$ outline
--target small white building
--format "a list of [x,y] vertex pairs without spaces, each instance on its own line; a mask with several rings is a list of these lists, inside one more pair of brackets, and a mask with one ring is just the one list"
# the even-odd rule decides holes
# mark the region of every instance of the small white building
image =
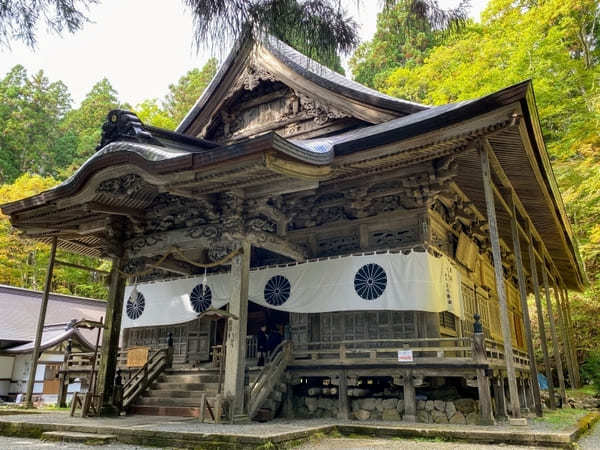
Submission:
[[[45,324],[40,347],[41,352],[36,372],[34,391],[34,402],[55,403],[58,391],[58,374],[69,340],[72,340],[72,351],[93,351],[96,341],[97,331],[72,328],[72,323],[82,319],[97,321],[105,315],[106,303],[101,300],[58,294],[50,294]],[[42,295],[42,292],[0,285],[0,400],[16,401],[26,390],[27,382],[31,368],[31,358]],[[79,390],[79,383],[69,385],[69,394]]]

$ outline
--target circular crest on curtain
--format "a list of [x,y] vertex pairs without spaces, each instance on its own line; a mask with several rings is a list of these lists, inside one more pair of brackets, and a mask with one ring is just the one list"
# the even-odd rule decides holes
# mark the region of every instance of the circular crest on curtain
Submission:
[[373,263],[362,266],[356,273],[354,280],[354,287],[357,294],[362,298],[366,300],[374,300],[381,296],[385,290],[387,285],[387,276],[384,269],[380,265]]
[[134,289],[129,297],[127,301],[126,307],[126,311],[127,315],[131,320],[135,320],[139,318],[142,314],[144,310],[145,306],[145,299],[142,293]]
[[287,278],[281,275],[275,275],[266,284],[264,290],[264,298],[267,303],[274,306],[279,306],[286,302],[289,299],[291,291],[291,285]]
[[190,301],[193,308],[196,313],[201,313],[205,311],[210,307],[212,300],[212,294],[211,290],[209,286],[205,286],[201,283],[194,287],[190,295]]

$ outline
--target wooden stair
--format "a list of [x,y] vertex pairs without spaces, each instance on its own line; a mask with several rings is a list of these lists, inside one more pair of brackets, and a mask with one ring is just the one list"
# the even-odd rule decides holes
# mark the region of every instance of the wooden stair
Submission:
[[135,403],[129,408],[129,412],[134,414],[189,417],[199,417],[201,413],[202,399],[206,398],[209,404],[214,405],[218,392],[219,373],[217,369],[176,367],[171,369],[166,369],[144,393],[136,399]]

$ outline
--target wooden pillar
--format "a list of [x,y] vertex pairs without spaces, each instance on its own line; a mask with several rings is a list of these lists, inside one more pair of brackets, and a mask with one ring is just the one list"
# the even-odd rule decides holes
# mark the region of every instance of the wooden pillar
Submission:
[[518,402],[518,391],[516,381],[510,321],[509,321],[507,301],[504,279],[499,233],[496,218],[495,205],[488,154],[486,148],[480,147],[480,152],[482,175],[490,237],[494,264],[497,294],[499,299],[501,328],[502,332],[505,358],[510,396],[512,416],[515,418],[520,418],[520,410]]
[[544,261],[542,268],[542,276],[546,299],[547,313],[550,326],[554,357],[559,383],[559,391],[563,402],[563,406],[566,405],[567,400],[564,379],[564,375],[559,346],[558,338],[554,318],[548,280],[547,268]]
[[501,373],[494,381],[494,398],[496,406],[496,419],[505,419],[508,417],[506,407],[506,403],[504,383],[504,379]]
[[479,397],[480,419],[480,423],[483,425],[494,425],[495,423],[493,415],[490,388],[490,382],[489,378],[486,374],[486,369],[482,368],[478,368],[476,372],[477,374],[478,393]]
[[58,238],[53,236],[52,241],[45,282],[39,313],[35,339],[32,354],[31,364],[26,391],[25,406],[27,408],[32,408],[33,406],[32,398],[39,356],[40,356],[40,347],[46,315],[47,308],[51,285]]
[[[533,343],[530,319],[528,307],[526,283],[521,250],[516,209],[512,191],[510,194],[510,206],[512,210],[511,224],[511,228],[513,244],[513,248],[517,270],[518,281],[520,296],[521,306],[523,313],[523,321],[525,329],[526,341],[529,363],[530,376],[537,381],[537,368]],[[535,412],[538,417],[542,416],[542,412],[541,397],[539,389],[539,383],[533,385],[533,393]]]
[[349,415],[350,411],[348,398],[347,391],[347,375],[345,370],[340,372],[340,382],[338,387],[339,405],[339,411],[338,418],[343,419],[349,419]]
[[529,413],[529,410],[527,402],[526,384],[524,378],[520,378],[519,381],[520,394],[521,404],[521,409],[522,413],[527,414]]
[[[124,299],[124,295],[126,279],[121,273],[125,260],[120,257],[114,257],[112,261],[112,267],[111,271],[109,293],[106,312],[106,320],[104,326],[99,371],[98,369],[97,387],[96,391],[102,395],[102,400],[101,415],[111,415],[118,414],[118,409],[112,404],[114,381],[116,373],[119,344],[119,339]],[[94,388],[90,385],[90,389]]]
[[563,351],[564,356],[570,383],[571,387],[575,387],[575,378],[571,355],[570,344],[568,337],[567,332],[566,322],[564,317],[564,313],[560,299],[559,289],[557,281],[555,280],[554,288],[553,289],[556,303],[557,311],[558,309],[559,326],[561,334]]
[[412,371],[409,370],[404,378],[403,392],[404,390],[404,413],[403,420],[412,423],[416,422],[416,395],[415,388],[413,380]]
[[566,288],[561,290],[561,292],[563,301],[562,301],[564,313],[567,329],[567,337],[570,343],[571,356],[574,372],[574,378],[575,388],[581,387],[581,383],[579,367],[577,350],[575,340],[574,332],[568,297],[568,292]]
[[[525,380],[526,386],[526,396],[528,407],[530,410],[534,410],[535,406],[534,395],[534,383],[532,383],[532,380],[533,379],[529,378]],[[537,383],[537,378],[536,380],[536,385]],[[538,387],[539,389],[539,385],[538,383]]]
[[[552,377],[552,373],[547,345],[541,298],[537,270],[537,264],[530,224],[528,224],[528,236],[529,242],[528,249],[530,264],[531,279],[533,287],[538,319],[538,323],[546,376],[547,377],[549,397],[549,405],[550,409],[555,409],[556,407],[554,395],[554,386]],[[536,375],[535,381],[537,384],[537,373]]]
[[248,304],[248,285],[251,250],[251,244],[245,240],[241,244],[243,253],[233,259],[231,267],[231,279],[232,291],[229,306],[229,312],[236,316],[238,320],[231,318],[229,319],[226,349],[224,386],[225,397],[231,402],[234,414],[242,414],[244,407],[246,348]]

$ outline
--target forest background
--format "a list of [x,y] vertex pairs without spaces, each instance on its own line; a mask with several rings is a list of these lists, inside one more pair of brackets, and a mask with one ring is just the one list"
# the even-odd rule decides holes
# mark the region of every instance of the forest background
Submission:
[[[353,79],[390,95],[428,104],[437,105],[479,97],[526,79],[532,79],[546,144],[570,220],[573,224],[590,283],[587,291],[571,295],[574,325],[580,361],[591,350],[600,347],[600,328],[597,323],[600,312],[600,139],[598,132],[600,113],[600,6],[597,0],[491,0],[478,23],[470,21],[460,28],[439,31],[427,22],[415,23],[403,0],[379,14],[375,36],[357,48],[349,62]],[[191,70],[170,86],[165,99],[147,99],[138,105],[130,105],[118,95],[107,78],[97,82],[77,108],[73,108],[71,96],[63,81],[50,81],[41,71],[31,75],[20,65],[13,67],[0,82],[0,204],[35,194],[56,185],[72,174],[93,152],[100,139],[101,126],[109,110],[119,108],[136,111],[142,122],[173,130],[204,90],[217,69],[218,61],[212,58],[203,67]],[[45,245],[19,239],[6,217],[0,216],[0,283],[36,289],[42,286],[49,250]],[[105,299],[108,289],[101,273],[89,272],[58,265],[52,284],[52,291]],[[59,252],[58,259],[107,271],[111,262]],[[338,60],[328,64],[338,71],[342,70]]]

